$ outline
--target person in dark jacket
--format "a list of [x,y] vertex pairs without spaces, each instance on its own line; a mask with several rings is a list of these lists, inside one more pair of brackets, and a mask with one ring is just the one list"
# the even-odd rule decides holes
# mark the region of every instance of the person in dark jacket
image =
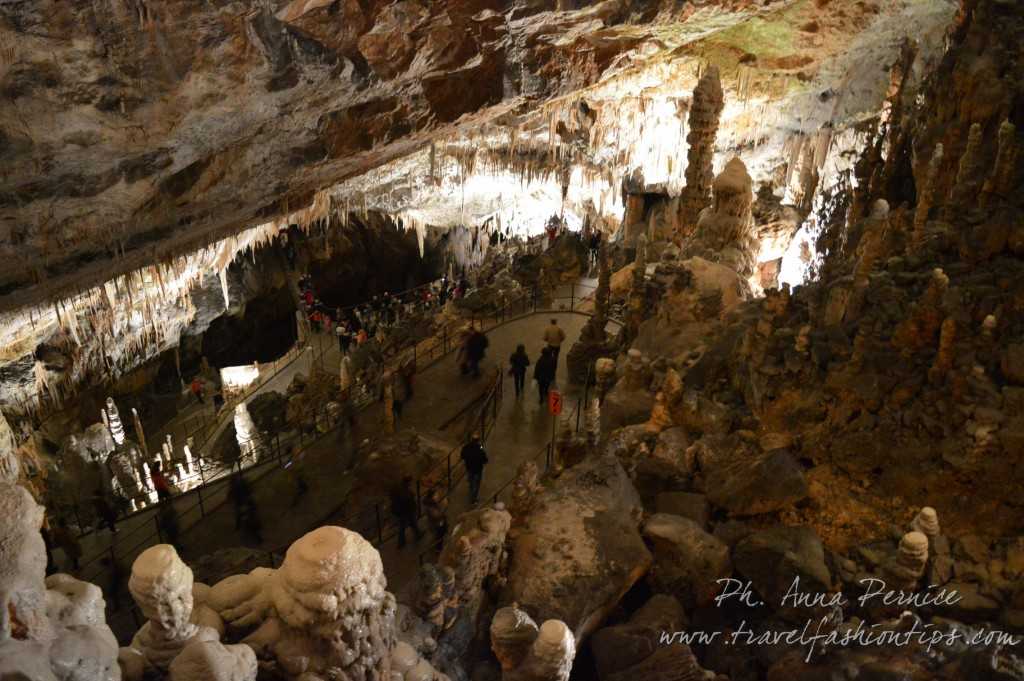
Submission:
[[406,541],[405,531],[408,526],[412,528],[417,541],[423,536],[417,521],[417,504],[416,495],[412,485],[413,480],[411,476],[406,476],[399,487],[391,491],[391,509],[399,525],[398,544],[399,548],[404,548]]
[[117,528],[116,523],[117,517],[117,513],[107,500],[105,495],[102,489],[97,489],[92,499],[94,508],[98,521],[97,529],[104,525],[108,527],[112,533],[117,533]]
[[516,350],[510,357],[510,372],[514,379],[516,399],[520,398],[524,388],[527,368],[531,363],[523,344],[519,344]]
[[550,347],[545,347],[542,351],[541,355],[536,364],[534,371],[534,379],[537,381],[539,394],[539,403],[543,405],[548,396],[549,389],[555,378],[557,365],[556,356]]
[[488,462],[487,454],[480,442],[479,437],[474,435],[461,451],[461,457],[466,467],[470,493],[471,503],[477,503],[484,467]]
[[489,341],[484,333],[474,329],[467,340],[466,349],[466,358],[469,372],[475,377],[480,377],[480,372],[479,365],[485,356],[486,350],[489,345]]

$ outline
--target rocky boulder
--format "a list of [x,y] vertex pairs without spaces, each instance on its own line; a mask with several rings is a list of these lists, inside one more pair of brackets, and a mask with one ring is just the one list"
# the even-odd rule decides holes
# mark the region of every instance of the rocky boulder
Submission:
[[715,455],[703,458],[704,480],[705,489],[708,499],[713,506],[724,509],[732,516],[749,516],[775,512],[791,507],[809,494],[809,488],[800,465],[786,449],[752,455],[741,449],[731,453],[720,451]]
[[685,492],[665,492],[657,495],[655,501],[655,511],[660,514],[667,514],[679,516],[690,519],[703,529],[707,526],[708,518],[708,504],[706,496],[701,494]]
[[601,629],[594,634],[591,645],[599,677],[603,679],[612,674],[626,670],[644,661],[661,647],[660,636],[663,631],[672,632],[682,630],[687,621],[682,605],[672,596],[660,594],[653,597],[625,623]]
[[813,614],[813,609],[805,607],[788,607],[793,604],[789,600],[783,608],[783,599],[792,587],[798,588],[800,593],[811,597],[829,592],[832,584],[831,573],[826,565],[823,545],[814,530],[805,526],[794,527],[778,526],[754,533],[739,541],[734,548],[732,558],[736,571],[743,577],[751,581],[753,587],[769,605],[779,611],[781,616],[798,621],[804,620]]
[[598,628],[620,599],[649,569],[653,559],[638,530],[643,510],[639,496],[616,457],[606,454],[585,461],[567,470],[557,486],[545,490],[536,497],[534,506],[511,545],[508,583],[503,599],[507,603],[515,602],[537,620],[558,619],[566,623],[580,642]]
[[732,572],[729,547],[724,542],[710,534],[690,519],[666,514],[655,514],[644,524],[643,533],[653,546],[655,563],[647,578],[655,590],[672,594],[688,605],[706,606],[720,590],[717,580],[729,577]]

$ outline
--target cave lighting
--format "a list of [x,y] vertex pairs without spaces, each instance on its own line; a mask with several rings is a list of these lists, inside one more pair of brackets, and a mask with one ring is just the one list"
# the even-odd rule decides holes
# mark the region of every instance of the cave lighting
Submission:
[[255,383],[258,379],[260,374],[258,364],[254,363],[250,365],[246,365],[230,367],[225,367],[220,370],[222,385],[225,390],[242,390]]

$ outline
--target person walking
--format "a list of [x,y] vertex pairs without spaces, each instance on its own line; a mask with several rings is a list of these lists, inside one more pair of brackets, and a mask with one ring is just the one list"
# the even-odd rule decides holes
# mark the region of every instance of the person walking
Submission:
[[399,525],[398,547],[403,548],[406,543],[405,528],[412,528],[417,542],[423,537],[417,521],[417,504],[416,495],[412,486],[413,480],[411,476],[405,476],[399,486],[391,491],[391,510]]
[[351,340],[347,324],[339,318],[339,320],[337,325],[335,331],[339,344],[339,350],[343,356],[347,355]]
[[560,348],[566,337],[565,332],[559,327],[556,319],[552,318],[549,325],[545,330],[543,337],[548,349],[551,350],[556,366],[558,358],[560,352]]
[[58,547],[62,549],[71,564],[71,570],[78,572],[80,565],[80,560],[82,553],[82,549],[79,540],[69,528],[66,519],[60,518],[57,525],[52,534],[53,541]]
[[489,341],[484,333],[478,330],[474,329],[467,340],[466,355],[469,373],[475,378],[480,377],[480,370],[479,365],[485,356],[486,350],[489,345]]
[[515,393],[516,399],[520,398],[524,389],[527,368],[531,362],[525,350],[525,344],[519,344],[509,360],[510,366],[509,372],[514,378]]
[[481,484],[484,467],[488,462],[488,458],[478,436],[473,435],[470,440],[461,450],[461,456],[467,471],[471,503],[476,504],[478,500],[479,491]]
[[203,383],[199,376],[196,376],[191,383],[191,391],[200,404],[204,404],[203,392],[204,388]]
[[158,501],[162,501],[171,497],[170,485],[166,477],[162,471],[162,463],[157,459],[153,464],[151,472],[151,477],[154,489],[158,497]]
[[392,408],[396,423],[401,418],[404,404],[409,398],[411,393],[406,375],[402,372],[401,368],[397,368],[390,371],[390,379],[392,382]]
[[554,353],[550,347],[545,347],[542,351],[541,355],[535,366],[534,373],[534,379],[538,382],[539,402],[542,406],[547,399],[550,386],[554,382],[557,368],[557,364]]

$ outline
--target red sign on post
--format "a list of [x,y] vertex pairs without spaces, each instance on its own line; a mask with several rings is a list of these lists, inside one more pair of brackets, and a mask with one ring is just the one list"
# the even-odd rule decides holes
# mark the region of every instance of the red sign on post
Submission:
[[557,416],[561,414],[562,410],[562,394],[556,389],[549,390],[549,396],[548,403],[549,411],[552,415]]

